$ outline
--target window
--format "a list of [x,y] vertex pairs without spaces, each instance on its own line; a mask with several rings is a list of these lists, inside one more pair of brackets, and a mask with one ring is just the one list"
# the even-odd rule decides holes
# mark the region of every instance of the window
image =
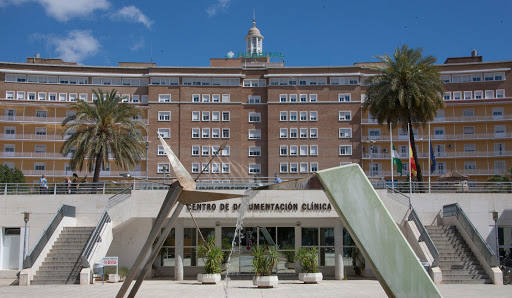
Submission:
[[472,99],[472,91],[464,91],[464,99]]
[[210,112],[206,111],[203,111],[202,114],[202,120],[203,122],[207,122],[210,121]]
[[17,99],[20,100],[24,100],[25,98],[25,91],[17,91]]
[[222,131],[222,138],[230,138],[230,129],[228,128],[223,128]]
[[171,94],[159,94],[158,97],[158,102],[161,102],[166,103],[171,102]]
[[467,170],[476,170],[476,162],[474,161],[465,161],[464,164],[464,169]]
[[351,119],[351,111],[339,111],[339,121],[350,121]]
[[248,132],[248,138],[251,139],[260,139],[261,137],[261,130],[259,129],[249,129]]
[[300,94],[299,97],[299,101],[303,103],[306,102],[307,102],[307,98],[308,98],[307,94]]
[[216,121],[214,122],[220,121],[220,112],[218,111],[214,111],[210,113],[212,113],[212,116],[211,121]]
[[463,117],[473,117],[474,115],[474,109],[464,109],[463,112]]
[[307,138],[308,136],[308,128],[300,128],[300,138]]
[[310,171],[313,172],[317,172],[318,170],[318,164],[317,162],[314,162],[310,163]]
[[213,94],[212,97],[212,102],[219,103],[220,101],[220,94]]
[[286,94],[282,94],[278,97],[280,98],[279,102],[284,103],[282,102],[287,102],[287,96]]
[[79,99],[85,101],[87,101],[88,95],[89,94],[84,93],[80,93],[79,95]]
[[198,111],[193,111],[192,114],[192,121],[200,121],[200,112]]
[[192,97],[192,102],[200,102],[200,95],[198,94],[193,94]]
[[351,138],[352,136],[352,129],[350,128],[339,128],[339,138]]
[[[28,100],[36,100],[36,92],[28,92],[27,94]],[[64,94],[65,98],[63,99],[66,100],[66,98],[67,94]]]
[[43,127],[36,127],[35,130],[35,135],[40,136],[46,136],[47,134],[47,128]]
[[13,144],[4,144],[4,152],[3,156],[6,157],[14,157],[15,155],[15,145]]
[[280,148],[280,156],[287,156],[288,154],[288,146],[284,145],[281,145]]
[[223,94],[222,97],[222,102],[230,102],[230,94]]
[[462,97],[461,91],[457,91],[453,92],[453,99],[456,100],[461,100],[461,95]]
[[248,167],[249,173],[250,174],[260,174],[261,172],[261,165],[259,164],[249,164],[249,169]]
[[4,98],[9,99],[14,99],[15,92],[13,91],[6,91],[6,97]]
[[46,151],[46,145],[41,145],[37,144],[39,145],[35,145],[34,150],[35,153],[45,153]]
[[434,130],[434,139],[444,139],[445,137],[445,128],[443,127],[435,127]]
[[261,113],[249,113],[249,122],[261,122]]
[[177,77],[152,77],[151,80],[151,85],[173,85],[175,86],[179,84],[179,78]]
[[298,163],[290,163],[290,173],[298,173]]
[[200,164],[198,163],[192,163],[191,168],[191,173],[198,173],[200,172],[199,167],[200,169]]
[[380,128],[372,128],[368,129],[368,138],[371,139],[380,139],[381,133],[381,132]]
[[477,91],[474,91],[474,98],[477,99],[482,99],[483,97],[483,91],[481,90]]
[[47,118],[47,111],[45,110],[36,110],[36,118]]
[[139,103],[140,101],[140,95],[134,95],[136,94],[132,95],[132,102],[135,103]]
[[350,145],[340,145],[339,148],[339,155],[352,155],[352,146]]
[[492,114],[493,120],[500,120],[504,118],[504,108],[502,107],[493,107],[492,110]]
[[463,128],[463,133],[465,136],[470,135],[474,135],[475,133],[475,127],[473,126],[466,126],[464,127]]
[[312,102],[317,102],[317,94],[310,94],[309,97],[309,101]]
[[288,173],[288,163],[280,163],[280,173]]
[[45,171],[45,163],[43,162],[35,162],[34,165],[34,171]]
[[296,103],[297,101],[297,94],[290,94],[289,97],[289,101],[293,103]]
[[288,120],[293,121],[297,121],[297,112],[295,111],[291,111],[290,114],[290,119]]
[[301,111],[300,114],[300,121],[307,121],[308,119],[308,112],[306,111]]
[[349,94],[338,94],[338,101],[341,102],[350,102],[351,100],[351,95]]
[[223,111],[222,114],[222,121],[230,121],[230,112]]
[[289,155],[292,156],[297,156],[298,154],[298,146],[296,145],[292,145],[288,148],[290,148]]
[[283,111],[279,112],[280,117],[279,120],[280,121],[287,121],[288,113],[289,112]]
[[464,152],[475,152],[475,144],[464,144]]
[[261,103],[261,96],[251,95],[249,95],[248,99],[248,103],[253,104],[257,104]]
[[495,137],[506,137],[506,126],[504,125],[494,125],[494,133]]
[[192,128],[192,138],[199,138],[200,136],[200,129],[198,128]]
[[210,154],[210,146],[202,146],[201,155],[204,156],[209,156]]
[[331,85],[357,85],[358,83],[358,77],[331,77],[330,80]]
[[194,145],[193,147],[192,145],[191,154],[193,156],[199,156],[199,154],[200,146]]
[[14,109],[5,109],[5,120],[7,120],[11,121],[16,120],[16,110]]
[[223,150],[222,149],[221,156],[229,156],[230,154],[230,146],[226,146]]
[[490,99],[494,98],[494,90],[485,90],[485,99]]
[[218,128],[212,128],[212,138],[220,138],[220,129]]
[[313,156],[317,156],[318,154],[318,145],[310,145],[310,155]]
[[295,138],[296,140],[297,136],[298,130],[297,128],[290,128],[290,133],[289,138]]
[[171,121],[171,112],[169,111],[159,111],[158,114],[158,121]]
[[211,166],[212,173],[220,173],[220,165],[217,163],[212,163]]
[[202,128],[202,132],[201,136],[202,138],[206,138],[206,139],[210,137],[210,129],[208,128]]
[[503,143],[494,143],[494,155],[496,156],[500,156],[504,155],[505,151],[505,144]]
[[166,153],[163,146],[160,145],[158,146],[157,155],[161,156],[166,155]]
[[299,152],[300,156],[307,156],[308,154],[308,145],[301,145],[299,149]]
[[446,100],[451,100],[451,92],[444,92],[443,95],[443,99]]
[[503,89],[498,89],[500,90],[496,90],[496,98],[504,98],[505,96],[505,90]]
[[310,138],[318,138],[318,129],[316,128],[310,128]]
[[202,94],[202,102],[205,103],[210,102],[210,94]]
[[280,128],[280,138],[287,138],[288,136],[288,129],[286,128]]
[[14,139],[15,137],[16,131],[16,127],[11,127],[7,126],[5,127],[4,128],[4,136],[5,138]]
[[243,87],[265,87],[266,85],[266,80],[264,79],[244,79],[243,82]]
[[308,163],[300,163],[300,173],[308,173]]
[[222,173],[230,173],[230,163],[222,163]]
[[[67,101],[67,94],[65,93],[59,93],[59,101]],[[30,95],[30,93],[28,94]],[[30,100],[30,96],[29,97]]]
[[261,147],[257,146],[258,147],[249,147],[249,156],[261,156]]
[[312,121],[317,121],[318,119],[318,112],[316,111],[310,111],[309,114],[310,115],[309,120]]

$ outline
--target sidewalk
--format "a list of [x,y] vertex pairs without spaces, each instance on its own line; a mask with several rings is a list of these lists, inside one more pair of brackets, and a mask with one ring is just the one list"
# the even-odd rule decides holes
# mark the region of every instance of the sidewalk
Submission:
[[[271,289],[258,289],[252,285],[252,281],[244,280],[235,280],[229,282],[227,297],[241,297],[245,298],[258,297],[381,297],[387,297],[385,293],[378,282],[374,280],[352,280],[342,281],[326,280],[319,284],[306,285],[294,280],[280,282],[278,287]],[[115,297],[122,283],[113,284],[109,283],[101,284],[101,282],[89,286],[69,285],[30,286],[26,287],[9,286],[0,279],[0,297],[70,297],[74,298],[87,297]],[[181,281],[146,280],[142,285],[136,297],[168,297],[172,295],[179,295],[179,297],[226,297],[224,281],[217,285],[203,285],[193,281]],[[444,297],[512,297],[512,286],[476,285],[439,285],[439,290]]]

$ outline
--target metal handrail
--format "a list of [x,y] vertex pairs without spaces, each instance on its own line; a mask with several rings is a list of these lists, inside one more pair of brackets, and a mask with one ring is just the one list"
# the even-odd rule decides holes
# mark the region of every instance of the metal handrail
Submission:
[[111,222],[111,218],[108,214],[107,210],[105,210],[100,218],[97,225],[89,238],[87,243],[84,247],[80,255],[80,259],[82,260],[82,267],[86,268],[90,267],[89,259],[96,243],[102,241],[101,237],[101,233],[104,227],[107,223]]
[[409,197],[405,195],[401,192],[392,187],[386,186],[386,190],[388,194],[392,194],[389,197],[402,204],[406,206],[411,209],[412,207],[411,202]]
[[128,198],[131,194],[132,187],[130,186],[120,191],[113,196],[108,199],[107,206],[107,210]]
[[497,266],[496,254],[489,245],[483,238],[462,209],[458,203],[446,205],[443,206],[443,217],[455,216],[463,228],[479,251],[490,266],[493,267]]
[[57,228],[64,216],[71,217],[75,217],[75,207],[67,205],[62,205],[56,212],[50,222],[43,231],[41,235],[35,245],[30,252],[25,258],[23,264],[23,268],[31,268],[34,263],[37,259]]
[[439,260],[440,256],[438,251],[435,245],[429,235],[423,224],[417,214],[413,207],[412,209],[411,207],[411,211],[408,218],[409,221],[413,221],[417,227],[420,233],[419,239],[418,240],[419,242],[423,241],[425,243],[433,258],[432,267],[438,267],[439,265]]

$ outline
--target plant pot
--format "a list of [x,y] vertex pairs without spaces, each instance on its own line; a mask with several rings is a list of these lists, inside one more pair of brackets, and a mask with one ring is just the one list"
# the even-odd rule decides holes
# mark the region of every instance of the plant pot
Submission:
[[323,274],[321,273],[299,273],[299,280],[304,282],[306,284],[317,283],[323,280]]
[[286,262],[285,265],[286,268],[289,269],[295,269],[295,263],[293,262]]
[[278,285],[278,276],[254,276],[253,279],[253,285],[257,286],[259,288],[273,288],[273,287]]
[[215,284],[221,281],[221,275],[219,274],[205,274],[201,273],[197,275],[197,280],[203,284]]

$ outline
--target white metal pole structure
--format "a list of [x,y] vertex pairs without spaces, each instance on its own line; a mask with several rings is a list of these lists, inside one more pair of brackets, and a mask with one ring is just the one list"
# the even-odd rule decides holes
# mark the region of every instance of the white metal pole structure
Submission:
[[391,175],[391,185],[393,189],[394,187],[394,177],[393,156],[393,152],[394,154],[393,147],[392,129],[392,125],[390,122],[389,126],[390,134],[390,151],[388,152],[392,153],[390,155]]
[[429,121],[428,126],[428,141],[429,139],[428,145],[428,161],[429,173],[428,177],[429,193],[431,193],[431,176],[432,172],[430,168],[431,166],[431,155],[430,157],[431,148],[432,144],[431,146],[430,123]]
[[375,141],[373,140],[371,140],[369,141],[370,145],[370,155],[371,159],[370,168],[371,182],[372,186],[373,186],[373,182],[374,171],[373,166],[374,168],[373,161],[373,150]]
[[412,149],[410,140],[411,138],[410,132],[411,134],[411,128],[409,122],[408,124],[408,129],[409,145],[408,152],[409,152],[408,156],[409,162],[408,162],[409,180],[410,192],[412,195],[412,170],[411,166],[412,166],[411,162],[411,158],[412,152],[411,151]]

